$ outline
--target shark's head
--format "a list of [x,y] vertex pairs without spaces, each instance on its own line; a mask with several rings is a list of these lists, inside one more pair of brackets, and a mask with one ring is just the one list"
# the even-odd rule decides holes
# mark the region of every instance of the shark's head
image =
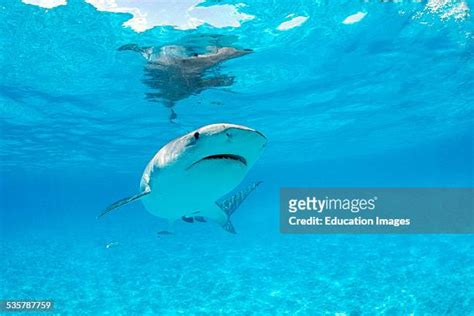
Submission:
[[261,133],[248,127],[224,123],[204,126],[172,141],[160,149],[147,166],[142,177],[141,186],[142,191],[153,187],[152,174],[156,174],[157,178],[167,181],[179,179],[181,187],[185,183],[189,185],[203,185],[209,181],[213,183],[215,194],[220,196],[236,187],[263,152],[268,139]]
[[245,169],[249,169],[260,156],[267,142],[266,137],[261,133],[253,129],[243,126],[231,124],[213,124],[198,129],[184,136],[180,140],[182,151],[181,160],[186,165],[186,169],[189,170],[201,165],[215,163]]

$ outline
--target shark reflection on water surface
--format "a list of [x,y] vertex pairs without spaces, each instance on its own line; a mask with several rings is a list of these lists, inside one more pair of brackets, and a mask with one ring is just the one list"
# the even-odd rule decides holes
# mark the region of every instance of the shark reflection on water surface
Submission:
[[147,61],[144,69],[146,78],[142,81],[154,91],[146,93],[146,99],[152,102],[159,102],[171,110],[169,119],[172,121],[176,119],[177,115],[173,108],[176,104],[179,101],[200,93],[206,89],[232,86],[236,77],[229,75],[217,73],[216,66],[228,60],[240,57],[252,53],[251,49],[241,49],[230,46],[218,47],[220,46],[207,46],[204,52],[196,52],[189,48],[179,45],[169,45],[157,48],[155,47],[140,47],[135,44],[127,44],[118,49],[122,51],[128,50],[140,53]]

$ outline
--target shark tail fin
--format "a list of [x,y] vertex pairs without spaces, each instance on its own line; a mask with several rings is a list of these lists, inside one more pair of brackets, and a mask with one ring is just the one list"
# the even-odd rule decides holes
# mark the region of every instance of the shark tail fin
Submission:
[[229,218],[226,223],[222,226],[224,230],[232,234],[236,234],[235,228],[234,227],[232,223]]
[[117,201],[106,208],[97,218],[98,219],[99,219],[113,210],[119,207],[129,203],[138,199],[152,192],[151,191],[150,189],[146,189],[146,190],[140,193]]
[[234,213],[243,202],[261,183],[261,181],[257,182],[253,183],[247,187],[226,199],[221,201],[218,201],[217,204],[223,211],[227,215],[227,219],[226,223],[222,226],[225,230],[233,234],[237,233],[234,228],[230,219],[232,214]]

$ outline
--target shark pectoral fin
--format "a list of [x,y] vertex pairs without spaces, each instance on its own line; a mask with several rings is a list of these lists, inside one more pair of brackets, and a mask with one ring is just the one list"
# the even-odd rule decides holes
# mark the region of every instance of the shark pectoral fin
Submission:
[[261,181],[253,183],[249,186],[226,199],[225,200],[216,202],[216,203],[226,216],[227,220],[222,224],[221,224],[224,229],[233,234],[237,233],[234,228],[230,219],[231,216],[235,211],[243,202],[261,183]]
[[138,194],[117,201],[105,209],[97,218],[98,219],[99,219],[113,210],[119,207],[129,203],[138,199],[152,192],[151,191],[150,189],[146,189],[146,190]]

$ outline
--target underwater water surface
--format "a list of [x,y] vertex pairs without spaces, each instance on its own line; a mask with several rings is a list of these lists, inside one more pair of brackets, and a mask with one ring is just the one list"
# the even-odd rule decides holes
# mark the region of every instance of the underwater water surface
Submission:
[[[171,1],[84,1],[8,0],[0,3],[0,69],[0,217],[0,299],[54,299],[56,315],[258,314],[339,315],[473,315],[474,311],[474,238],[470,235],[286,235],[279,232],[279,189],[285,187],[470,187],[474,185],[474,29],[468,1],[381,2],[377,1],[182,1],[180,6]],[[237,235],[229,234],[214,223],[176,223],[173,235],[158,235],[167,222],[148,213],[140,202],[130,204],[99,221],[95,217],[112,202],[138,192],[143,169],[156,152],[169,141],[199,127],[221,121],[255,127],[269,139],[266,149],[241,185],[263,181],[232,216]],[[246,53],[206,69],[186,73],[154,68],[153,59],[162,47],[174,47],[172,52],[190,57],[215,53],[221,47],[231,47]]]

